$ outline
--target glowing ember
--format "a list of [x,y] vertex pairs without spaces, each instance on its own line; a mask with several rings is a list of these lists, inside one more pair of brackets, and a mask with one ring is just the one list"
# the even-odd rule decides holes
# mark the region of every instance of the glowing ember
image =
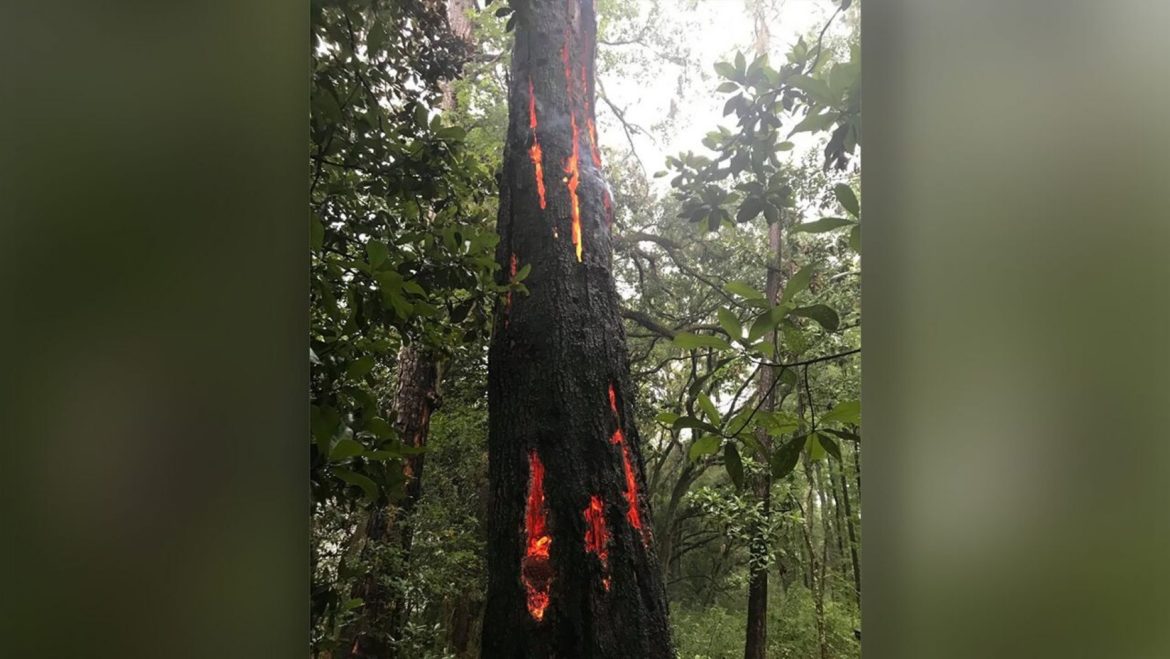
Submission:
[[579,201],[577,192],[580,180],[579,171],[579,135],[575,113],[570,112],[570,118],[572,145],[571,154],[565,165],[565,173],[568,174],[567,185],[570,197],[572,225],[572,241],[575,247],[577,261],[582,262],[582,243]]
[[544,467],[535,451],[530,451],[529,458],[530,478],[525,517],[526,541],[526,550],[521,565],[521,580],[527,592],[527,605],[531,616],[538,622],[542,620],[549,603],[553,573],[549,558],[549,551],[552,539],[548,529],[548,522],[543,489]]
[[625,495],[627,502],[627,519],[632,527],[643,533],[643,540],[645,544],[645,531],[642,524],[637,495],[637,484],[629,450],[623,438],[621,444],[626,485]]
[[623,462],[623,468],[626,486],[624,494],[627,504],[627,519],[632,527],[638,530],[642,536],[643,544],[647,543],[647,530],[643,525],[640,513],[637,482],[630,452],[621,427],[620,413],[618,409],[615,388],[611,382],[608,392],[611,409],[615,415],[618,425],[611,437],[611,443],[621,447]]
[[602,162],[597,144],[597,133],[593,118],[588,118],[586,119],[590,143],[592,160],[595,166],[600,167],[602,166]]
[[529,150],[529,155],[535,169],[535,178],[541,210],[546,209],[546,197],[543,173],[542,152],[537,135],[537,121],[535,100],[533,84],[530,78],[528,82],[529,94],[529,122],[533,143]]
[[608,574],[608,551],[607,547],[609,536],[604,515],[604,505],[599,495],[591,495],[589,506],[585,508],[583,512],[587,525],[585,535],[585,547],[587,552],[595,554],[600,561],[603,571],[603,585],[608,592],[610,585],[610,580]]

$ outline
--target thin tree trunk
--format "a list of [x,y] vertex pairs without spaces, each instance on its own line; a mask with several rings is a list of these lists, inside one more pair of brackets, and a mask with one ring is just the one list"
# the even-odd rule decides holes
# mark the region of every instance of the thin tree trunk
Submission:
[[[749,579],[745,650],[745,659],[764,659],[767,651],[767,598],[769,569],[768,558],[769,539],[767,533],[770,515],[772,478],[770,472],[766,469],[756,482],[754,492],[761,505],[761,523],[753,530],[749,553]],[[777,221],[768,226],[769,246],[769,260],[765,291],[769,304],[774,305],[778,302],[782,279],[781,261],[783,246],[781,228],[781,223]],[[759,409],[770,411],[775,408],[774,383],[777,374],[774,368],[761,368],[758,392],[763,398]],[[757,432],[757,440],[766,447],[770,449],[770,441],[765,430],[761,429]],[[775,345],[776,334],[774,330],[768,335],[770,341]]]
[[[394,419],[394,426],[405,444],[418,449],[425,447],[431,415],[437,404],[439,373],[433,354],[414,346],[403,346],[397,356],[397,387],[390,406],[390,414]],[[358,582],[351,596],[363,599],[362,614],[357,624],[352,644],[347,642],[350,657],[392,657],[394,651],[384,642],[386,638],[398,639],[406,614],[406,603],[393,595],[379,580],[379,574],[372,570]],[[408,559],[413,539],[412,513],[421,495],[421,480],[424,458],[421,453],[403,459],[404,495],[397,505],[385,503],[372,510],[367,523],[366,536],[367,547],[371,552],[381,545],[398,545],[404,562]]]
[[845,473],[847,466],[843,463],[839,467],[836,474],[840,492],[840,499],[843,509],[843,516],[848,536],[848,540],[852,569],[853,584],[857,603],[860,607],[861,583],[861,578],[858,547],[853,520],[848,483]]
[[612,272],[608,208],[612,206],[601,172],[593,119],[596,18],[591,0],[532,0],[515,4],[515,36],[509,94],[509,124],[501,177],[498,260],[504,282],[524,270],[526,291],[513,290],[499,307],[489,354],[489,478],[488,589],[482,639],[484,659],[673,657],[662,576],[655,550],[623,330]]

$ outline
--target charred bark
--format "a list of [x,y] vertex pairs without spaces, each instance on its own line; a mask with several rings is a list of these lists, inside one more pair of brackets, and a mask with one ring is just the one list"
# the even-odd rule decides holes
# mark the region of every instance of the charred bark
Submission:
[[591,0],[535,0],[514,4],[517,16],[509,94],[510,117],[501,182],[498,259],[504,281],[527,267],[526,292],[514,289],[498,309],[489,356],[489,476],[488,591],[482,637],[483,658],[672,657],[665,594],[650,527],[651,518],[634,409],[624,334],[611,267],[610,197],[601,172],[592,112],[596,18]]

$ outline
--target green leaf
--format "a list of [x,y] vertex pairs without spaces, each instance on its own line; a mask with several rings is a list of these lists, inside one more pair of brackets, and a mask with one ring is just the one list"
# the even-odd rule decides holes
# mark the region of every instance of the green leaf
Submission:
[[764,201],[758,197],[747,197],[738,209],[736,216],[736,222],[743,223],[752,220],[760,214],[764,209]]
[[329,458],[332,461],[341,461],[362,454],[364,449],[361,443],[349,437],[341,439],[330,451]]
[[737,295],[746,299],[765,300],[764,294],[756,290],[750,286],[742,282],[736,281],[729,281],[724,285],[725,290],[733,295]]
[[351,378],[357,380],[363,377],[371,371],[375,364],[374,357],[367,355],[356,360],[350,363],[347,368],[347,375]]
[[518,270],[516,274],[512,279],[512,283],[519,283],[523,281],[530,274],[532,267],[532,263],[526,264]]
[[778,304],[782,306],[790,302],[801,292],[807,289],[811,281],[812,275],[816,269],[814,265],[810,264],[805,266],[792,276],[786,284]]
[[842,460],[839,445],[832,438],[818,432],[817,437],[818,442],[822,448],[832,456],[839,462]]
[[730,349],[730,344],[726,341],[718,337],[707,335],[700,335],[687,332],[678,332],[672,339],[675,345],[681,348],[689,350],[704,347],[710,347],[718,349]]
[[789,83],[793,86],[805,92],[814,100],[826,105],[834,103],[833,95],[828,85],[822,80],[802,75],[794,75],[789,78]]
[[836,422],[846,424],[859,425],[861,420],[861,402],[858,400],[850,400],[839,403],[827,413],[820,417],[821,423]]
[[780,323],[782,316],[768,312],[760,315],[753,323],[747,335],[747,341],[752,342],[762,337],[772,331]]
[[826,453],[824,448],[817,438],[817,434],[813,433],[808,436],[805,443],[808,450],[810,459],[814,461],[818,461],[824,459]]
[[366,244],[366,249],[368,261],[372,267],[376,268],[387,260],[389,253],[388,248],[386,244],[377,240],[371,239]]
[[811,114],[793,128],[790,135],[802,132],[814,132],[824,130],[834,124],[834,116],[832,112],[826,112],[819,115],[813,115]]
[[735,67],[726,62],[718,62],[714,64],[714,69],[717,74],[725,78],[732,79],[738,78]]
[[721,438],[715,435],[704,435],[692,443],[688,451],[688,456],[691,461],[695,461],[704,456],[715,453],[718,449],[721,443]]
[[665,425],[670,426],[677,420],[680,418],[680,415],[672,412],[661,412],[655,417],[656,421]]
[[721,423],[721,417],[717,409],[707,394],[700,394],[697,398],[700,407],[707,417],[713,424],[717,425]]
[[737,73],[741,76],[745,73],[746,69],[746,59],[742,52],[737,51],[735,58],[735,66]]
[[322,249],[324,236],[324,226],[317,214],[314,211],[311,215],[310,236],[310,244],[312,250],[319,251]]
[[834,193],[837,199],[848,212],[855,217],[859,217],[860,213],[859,203],[852,189],[846,184],[840,183],[834,186]]
[[450,141],[455,142],[462,141],[466,135],[466,131],[462,127],[456,126],[450,126],[441,129],[436,133],[437,137],[445,141]]
[[362,491],[365,499],[368,502],[375,500],[378,495],[378,486],[373,480],[366,476],[340,467],[332,467],[332,474],[348,484],[359,487]]
[[739,88],[738,84],[732,81],[726,81],[718,86],[716,89],[716,93],[727,93],[735,91]]
[[724,448],[724,461],[725,467],[732,481],[736,487],[742,489],[744,482],[744,475],[742,461],[736,446],[732,443],[727,443]]
[[801,435],[790,439],[781,446],[779,450],[773,453],[770,467],[774,478],[783,478],[792,472],[799,460],[800,455],[805,445],[805,436]]
[[849,242],[850,247],[856,252],[861,253],[861,226],[858,222],[853,228],[850,233]]
[[718,308],[717,313],[720,326],[724,329],[732,339],[737,340],[742,337],[742,328],[736,315],[726,308]]
[[836,312],[831,308],[823,304],[818,304],[794,309],[789,314],[809,318],[815,321],[819,324],[827,331],[832,332],[836,331],[839,325],[839,318]]
[[854,221],[845,218],[831,217],[825,217],[812,222],[802,223],[795,226],[792,230],[793,233],[822,233],[847,226],[856,225]]
[[690,428],[702,430],[710,434],[719,435],[719,429],[709,423],[694,417],[688,416],[677,418],[672,425],[672,429],[676,430],[684,428]]
[[386,420],[380,417],[372,417],[365,423],[365,430],[371,433],[378,439],[385,439],[397,437],[398,433],[393,428]]

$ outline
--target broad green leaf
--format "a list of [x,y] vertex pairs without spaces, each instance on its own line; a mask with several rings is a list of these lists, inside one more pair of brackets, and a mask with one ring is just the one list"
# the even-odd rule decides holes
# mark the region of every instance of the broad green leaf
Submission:
[[733,80],[738,78],[735,67],[731,64],[727,62],[718,62],[714,64],[714,71],[724,78],[733,79]]
[[822,448],[839,462],[842,460],[839,446],[836,441],[824,434],[819,432],[816,434],[818,442]]
[[376,499],[378,495],[378,486],[373,480],[366,476],[341,467],[333,467],[332,470],[333,475],[347,483],[358,487],[362,490],[365,501],[370,502]]
[[811,114],[793,128],[790,135],[802,132],[814,132],[826,129],[832,125],[834,121],[834,116],[832,112],[827,112],[817,115]]
[[821,417],[820,418],[821,423],[836,422],[853,425],[859,425],[861,420],[861,404],[859,400],[850,400],[839,403]]
[[730,349],[728,342],[718,337],[707,335],[699,335],[687,332],[679,332],[672,339],[674,344],[681,348],[689,350],[704,347],[709,347],[719,349]]
[[779,323],[782,317],[769,312],[760,315],[753,323],[749,330],[747,337],[747,342],[752,342],[764,336],[773,330]]
[[704,456],[717,452],[721,442],[721,438],[715,435],[704,435],[692,443],[688,451],[688,456],[691,461],[695,461]]
[[322,249],[324,236],[324,226],[317,214],[314,211],[311,215],[310,236],[310,243],[311,249],[318,251]]
[[347,376],[356,380],[363,377],[371,371],[375,364],[374,357],[367,355],[356,360],[350,363],[347,368]]
[[811,263],[803,267],[789,279],[785,286],[779,302],[780,306],[790,302],[801,292],[807,289],[810,283],[812,275],[816,269]]
[[731,338],[737,340],[742,337],[742,328],[736,315],[726,308],[718,308],[717,313],[720,326],[728,333]]
[[765,299],[764,294],[756,290],[750,286],[742,282],[736,281],[729,281],[724,286],[725,290],[733,295],[737,295],[746,299],[752,299],[761,300]]
[[512,279],[512,283],[518,283],[523,281],[530,273],[532,268],[532,264],[528,263],[523,266],[518,270],[516,274]]
[[387,246],[383,241],[372,239],[366,243],[366,250],[369,264],[375,269],[387,260],[389,252]]
[[818,440],[817,434],[813,433],[808,436],[806,440],[806,448],[808,449],[810,460],[817,461],[824,459],[826,453],[824,448]]
[[739,88],[738,84],[732,81],[726,81],[718,86],[716,90],[717,93],[726,93],[730,92],[735,91]]
[[735,58],[735,67],[738,74],[743,75],[746,70],[746,59],[742,52],[737,51]]
[[683,416],[673,422],[672,428],[676,430],[684,428],[690,428],[702,430],[708,433],[718,435],[720,430],[711,424],[690,416]]
[[860,215],[859,203],[852,189],[847,184],[839,183],[834,188],[834,193],[837,199],[848,212],[856,218]]
[[466,132],[462,127],[456,126],[451,126],[439,130],[436,135],[441,139],[447,141],[461,141],[466,137]]
[[790,439],[781,446],[779,450],[773,453],[770,467],[774,478],[782,478],[788,475],[795,468],[805,444],[806,437],[802,435]]
[[827,331],[832,332],[836,331],[839,326],[839,318],[836,312],[831,308],[822,304],[818,304],[809,306],[796,308],[791,311],[791,315],[799,316],[809,318],[815,321],[819,324]]
[[378,439],[385,439],[397,437],[398,433],[393,428],[386,420],[380,417],[372,417],[365,423],[365,430],[371,433]]
[[861,226],[859,222],[851,230],[849,238],[849,245],[854,251],[860,253],[861,251]]
[[732,481],[736,487],[742,489],[744,481],[744,475],[742,461],[737,448],[733,443],[727,443],[724,448],[724,461],[725,467]]
[[826,217],[814,221],[800,224],[793,227],[792,233],[822,233],[843,227],[855,225],[854,221],[845,218],[831,217]]
[[707,394],[700,394],[697,398],[700,407],[712,424],[719,425],[721,422],[721,416],[710,398]]
[[833,95],[828,85],[822,80],[802,75],[794,75],[789,78],[789,82],[792,86],[804,91],[814,100],[826,105],[834,103]]
[[341,439],[330,451],[329,458],[332,461],[341,461],[362,454],[364,449],[361,443],[349,437]]
[[680,415],[672,412],[661,412],[655,417],[656,421],[665,425],[670,426],[677,420],[680,418]]
[[743,223],[752,220],[760,214],[764,209],[764,200],[758,197],[748,196],[740,206],[736,215],[736,222]]

